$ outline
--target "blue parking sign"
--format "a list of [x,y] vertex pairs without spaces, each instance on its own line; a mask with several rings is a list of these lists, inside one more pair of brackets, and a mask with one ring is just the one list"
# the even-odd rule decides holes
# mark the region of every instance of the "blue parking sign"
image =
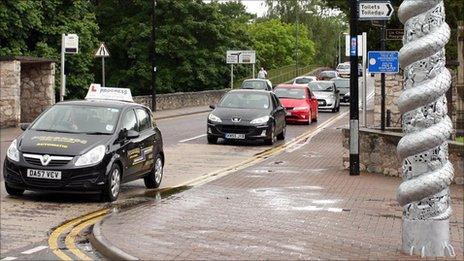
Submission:
[[395,51],[368,51],[368,71],[371,73],[386,73],[393,74],[399,72],[399,52]]

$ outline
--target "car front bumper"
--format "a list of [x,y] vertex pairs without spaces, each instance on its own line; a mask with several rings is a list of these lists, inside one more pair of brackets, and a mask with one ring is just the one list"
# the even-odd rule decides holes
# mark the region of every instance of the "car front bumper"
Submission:
[[[19,189],[43,191],[50,191],[68,193],[73,193],[77,192],[82,193],[98,193],[104,188],[107,182],[107,174],[106,165],[103,161],[95,166],[78,168],[68,167],[46,167],[34,165],[22,161],[18,162],[12,162],[6,157],[3,168],[3,174],[6,183],[11,187]],[[54,171],[61,171],[61,179],[48,179],[27,177],[27,169]]]
[[322,110],[329,109],[334,109],[336,104],[336,102],[334,100],[318,99],[318,108]]
[[207,127],[207,135],[220,138],[228,139],[230,138],[226,138],[226,134],[243,134],[245,139],[230,139],[231,140],[251,140],[266,139],[270,138],[271,134],[271,129],[269,123],[258,125],[244,124],[238,125],[230,124],[212,123],[208,122]]

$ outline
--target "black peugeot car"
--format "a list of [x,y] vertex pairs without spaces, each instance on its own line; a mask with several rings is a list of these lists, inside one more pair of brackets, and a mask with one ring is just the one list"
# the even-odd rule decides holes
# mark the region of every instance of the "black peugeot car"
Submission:
[[267,145],[271,145],[278,139],[285,139],[286,127],[285,117],[286,113],[284,108],[275,94],[268,91],[240,89],[242,90],[233,90],[224,95],[216,106],[211,106],[214,110],[209,114],[207,122],[207,139],[209,143],[216,143],[220,137],[227,140],[252,140],[263,139]]
[[130,102],[99,100],[87,100],[83,101],[68,101],[58,103],[44,112],[32,124],[24,124],[20,127],[25,131],[13,141],[8,149],[3,168],[6,190],[9,194],[18,196],[23,194],[25,190],[39,190],[65,192],[101,193],[105,201],[114,201],[118,197],[121,183],[143,178],[147,188],[156,188],[160,185],[163,174],[164,157],[162,137],[158,128],[153,125],[151,111],[144,106]]

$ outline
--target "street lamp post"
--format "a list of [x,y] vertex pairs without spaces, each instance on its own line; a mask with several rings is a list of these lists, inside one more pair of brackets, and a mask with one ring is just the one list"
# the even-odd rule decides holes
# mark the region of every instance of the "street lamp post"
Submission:
[[444,4],[442,0],[426,1],[404,0],[399,9],[398,17],[405,26],[405,36],[403,42],[403,47],[400,51],[400,64],[404,71],[404,89],[397,101],[398,108],[402,114],[404,136],[400,141],[397,148],[399,158],[403,160],[403,181],[397,189],[397,200],[403,208],[402,239],[402,248],[404,252],[424,256],[454,256],[454,250],[450,243],[449,220],[451,213],[451,203],[449,186],[453,179],[453,167],[448,158],[448,145],[447,141],[452,131],[452,123],[447,113],[447,103],[445,95],[451,84],[451,73],[446,69],[445,46],[450,37],[450,29],[445,20]]

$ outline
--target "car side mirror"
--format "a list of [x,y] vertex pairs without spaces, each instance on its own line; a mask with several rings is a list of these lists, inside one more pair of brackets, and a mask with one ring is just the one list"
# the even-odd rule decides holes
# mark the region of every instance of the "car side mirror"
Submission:
[[209,105],[209,108],[214,110],[216,107],[215,105]]
[[131,139],[138,138],[140,135],[141,134],[137,131],[133,130],[128,130],[126,134],[126,138]]
[[20,126],[21,130],[25,131],[30,125],[30,123],[20,123]]

